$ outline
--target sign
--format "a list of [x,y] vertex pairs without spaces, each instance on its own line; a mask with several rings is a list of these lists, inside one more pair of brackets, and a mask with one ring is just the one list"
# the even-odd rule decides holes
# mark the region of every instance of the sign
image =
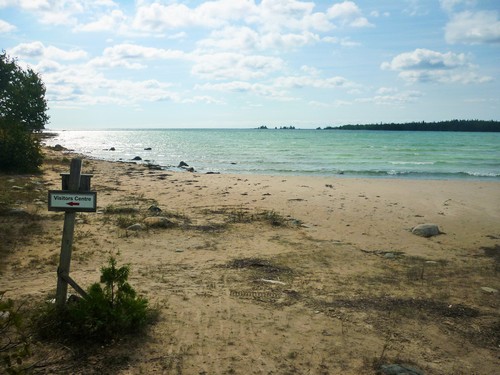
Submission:
[[48,204],[48,211],[53,211],[85,212],[96,212],[96,208],[97,192],[73,192],[65,190],[57,191],[53,190],[49,191]]

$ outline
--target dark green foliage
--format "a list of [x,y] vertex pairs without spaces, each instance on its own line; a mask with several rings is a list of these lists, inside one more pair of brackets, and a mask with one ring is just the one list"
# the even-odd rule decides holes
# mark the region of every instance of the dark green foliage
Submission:
[[43,161],[43,156],[39,140],[32,133],[25,130],[20,125],[12,125],[8,127],[2,127],[0,123],[0,171],[7,172],[28,173],[37,172]]
[[42,155],[38,139],[32,133],[42,131],[49,118],[47,114],[47,102],[45,98],[45,87],[39,75],[29,68],[24,70],[4,52],[0,56],[0,171],[24,173],[37,171],[42,162]]
[[451,121],[431,122],[394,123],[378,124],[356,125],[346,125],[338,127],[326,127],[325,130],[380,130],[403,131],[445,131],[468,132],[500,132],[500,121],[469,120],[449,120]]
[[94,342],[106,342],[125,334],[139,331],[144,328],[151,316],[146,299],[137,296],[135,291],[127,281],[130,270],[128,266],[117,267],[115,258],[111,257],[107,267],[102,267],[100,283],[93,284],[87,291],[88,297],[73,302],[69,302],[66,309],[59,311],[53,307],[41,320],[39,325],[41,336],[82,340]]
[[12,299],[4,300],[4,296],[5,292],[0,292],[0,372],[8,374],[24,374],[28,367],[25,362],[26,358],[30,356],[30,338],[24,333],[23,320],[18,308],[16,308]]
[[3,52],[0,56],[0,120],[9,126],[13,124],[19,125],[28,132],[41,131],[48,121],[49,117],[46,112],[48,108],[45,96],[45,87],[39,75],[30,68],[24,70],[20,68],[16,61]]
[[127,281],[130,270],[128,266],[117,267],[115,258],[110,258],[108,267],[101,268],[101,282],[104,286],[99,283],[93,284],[88,291],[88,297],[68,306],[68,315],[73,327],[78,327],[74,333],[88,338],[108,340],[120,334],[135,331],[143,327],[147,322],[147,300],[136,296],[136,292]]

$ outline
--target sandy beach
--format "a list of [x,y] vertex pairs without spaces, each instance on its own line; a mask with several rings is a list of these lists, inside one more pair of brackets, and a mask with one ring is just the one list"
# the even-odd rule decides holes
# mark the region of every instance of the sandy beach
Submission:
[[[500,181],[367,179],[209,174],[155,170],[139,164],[110,162],[85,159],[82,172],[93,174],[91,189],[97,191],[98,213],[78,213],[70,275],[84,288],[99,280],[100,270],[110,255],[131,266],[130,284],[160,310],[160,319],[145,336],[129,338],[83,356],[57,344],[39,346],[39,352],[52,364],[39,368],[40,373],[105,374],[375,374],[378,364],[410,364],[426,374],[497,374],[500,363]],[[15,240],[1,263],[0,290],[7,290],[7,296],[16,300],[42,301],[54,293],[64,213],[47,211],[47,190],[60,189],[62,173],[69,172],[69,160],[74,154],[46,149],[47,158],[42,176],[6,176],[12,186],[37,186],[17,207],[29,213],[32,230],[29,237]],[[410,229],[424,223],[438,224],[442,234],[428,238],[415,235]],[[0,220],[21,230],[27,219],[5,215]],[[140,230],[126,229],[140,223]]]

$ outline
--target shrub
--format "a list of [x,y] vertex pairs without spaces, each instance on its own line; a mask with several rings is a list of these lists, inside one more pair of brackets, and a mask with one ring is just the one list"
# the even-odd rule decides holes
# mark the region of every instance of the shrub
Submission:
[[24,331],[22,315],[19,312],[19,308],[15,308],[13,301],[9,299],[5,301],[4,296],[5,292],[1,291],[0,294],[0,357],[1,361],[0,366],[0,370],[7,374],[23,374],[29,366],[25,365],[25,359],[30,356],[30,340]]
[[30,132],[18,125],[7,127],[0,126],[0,171],[23,173],[37,172],[43,161],[43,156],[39,140]]
[[[88,290],[88,295],[84,298],[68,303],[66,309],[58,311],[53,305],[49,314],[45,314],[41,328],[42,336],[56,336],[98,342],[109,341],[125,334],[140,331],[148,322],[151,315],[148,306],[148,300],[138,297],[135,291],[127,281],[130,270],[129,266],[117,267],[115,258],[111,257],[107,267],[102,267],[100,282],[92,285]],[[55,327],[49,322],[54,320],[54,314],[57,322]]]

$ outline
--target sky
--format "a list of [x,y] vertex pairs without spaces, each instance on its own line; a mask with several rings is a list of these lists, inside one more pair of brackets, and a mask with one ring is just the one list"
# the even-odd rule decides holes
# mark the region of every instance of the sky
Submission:
[[143,0],[129,1],[107,0],[0,0],[0,46],[24,68],[28,66],[39,73],[45,85],[50,117],[48,129],[168,128],[240,128],[292,126],[304,128],[387,122],[438,121],[456,119],[500,120],[500,0],[368,0],[346,1],[254,0]]

